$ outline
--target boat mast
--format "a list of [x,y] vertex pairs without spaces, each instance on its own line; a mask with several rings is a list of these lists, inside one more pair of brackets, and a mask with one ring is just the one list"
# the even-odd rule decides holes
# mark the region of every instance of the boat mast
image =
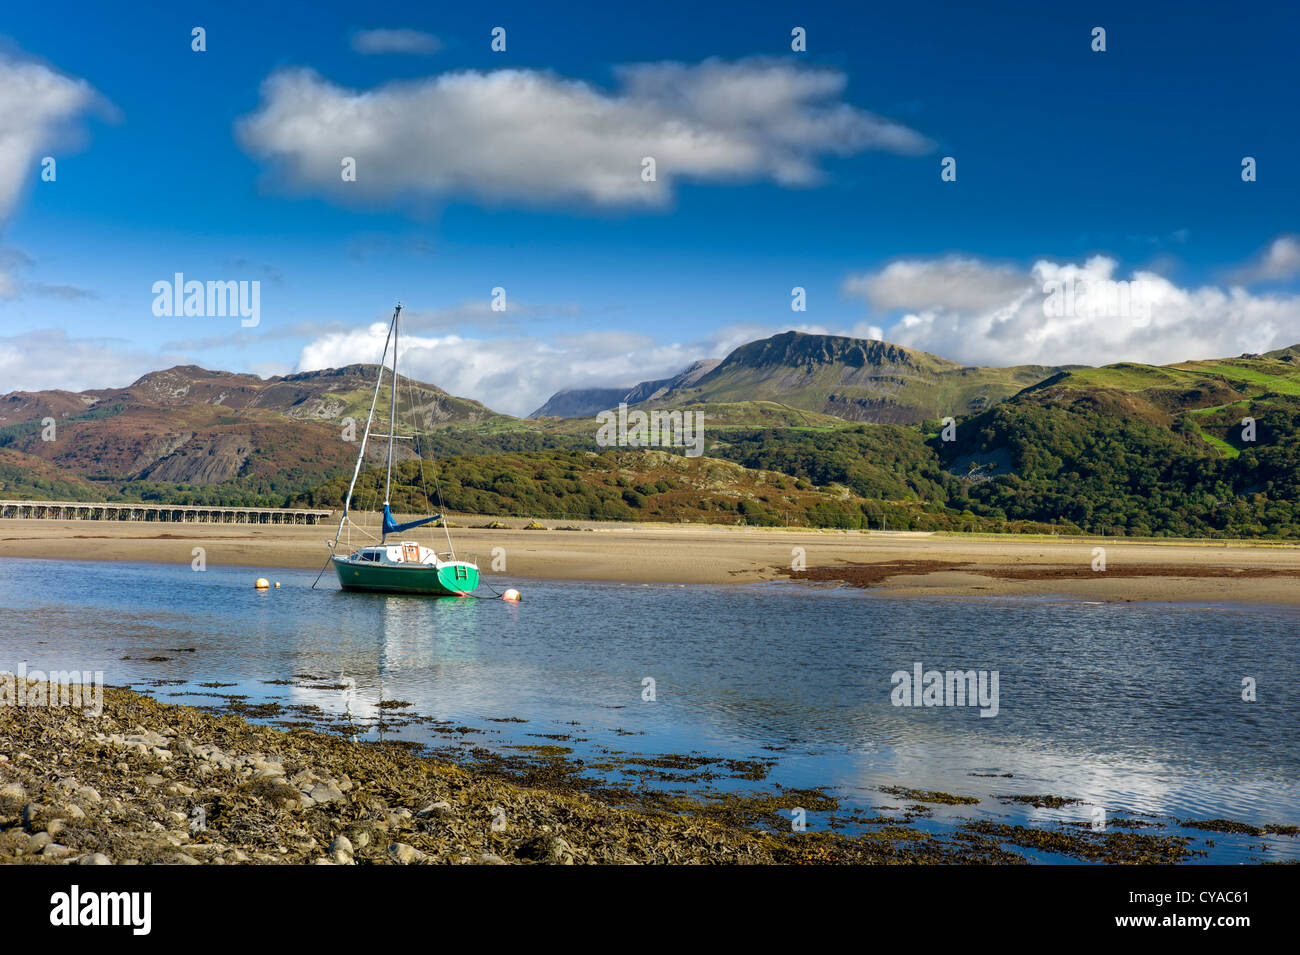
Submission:
[[[399,317],[402,306],[400,302],[396,304],[392,325],[393,352],[392,371],[392,383],[390,409],[390,424],[388,436],[388,447],[384,505],[387,509],[390,504],[391,474],[395,436],[395,418],[398,399],[398,335]],[[381,538],[381,545],[386,538],[386,533],[382,533]]]
[[[382,380],[382,370],[388,351],[388,347],[393,335],[394,326],[391,322],[380,363],[380,373],[378,374],[363,438],[345,501],[343,513],[333,546],[337,544],[350,511],[351,502],[370,434],[379,391]],[[396,312],[394,318],[394,324],[396,319]]]

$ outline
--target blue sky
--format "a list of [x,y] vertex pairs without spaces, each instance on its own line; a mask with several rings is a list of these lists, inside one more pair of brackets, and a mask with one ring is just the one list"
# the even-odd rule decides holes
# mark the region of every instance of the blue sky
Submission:
[[[1259,350],[1300,341],[1300,137],[1295,120],[1297,9],[1294,4],[1002,4],[992,14],[963,4],[711,5],[660,3],[644,9],[546,12],[534,4],[467,5],[228,2],[190,5],[69,3],[9,9],[0,35],[0,274],[0,390],[121,385],[147,370],[181,362],[268,374],[376,357],[371,324],[401,298],[412,312],[410,372],[503,410],[522,414],[563,385],[633,383],[785,328],[880,336],[970,362],[1173,360]],[[1092,317],[1093,325],[1044,321],[1036,299],[1046,278],[1150,279],[1154,318]],[[260,280],[260,324],[250,329],[229,318],[154,316],[152,284],[178,271],[195,280]],[[367,30],[404,30],[414,52],[363,53]],[[42,70],[65,96],[23,101],[14,91]],[[638,155],[658,152],[659,182],[640,191]],[[339,154],[359,157],[357,183],[340,181]],[[808,52],[790,51],[792,27],[806,27]],[[807,289],[808,311],[791,312],[791,287]],[[942,157],[957,159],[957,182],[940,181]],[[1242,157],[1257,158],[1258,181],[1241,181]],[[506,288],[507,311],[489,311],[492,288]],[[207,51],[191,51],[191,27],[206,28]],[[57,180],[40,181],[42,157],[57,159]],[[494,26],[506,28],[506,52],[489,49]],[[1106,52],[1091,50],[1093,27],[1106,28]]]

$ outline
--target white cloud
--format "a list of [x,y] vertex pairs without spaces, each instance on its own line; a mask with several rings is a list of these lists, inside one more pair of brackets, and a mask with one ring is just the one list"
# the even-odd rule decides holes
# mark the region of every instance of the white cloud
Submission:
[[879,325],[875,325],[868,322],[860,322],[855,324],[852,328],[845,332],[850,337],[880,341],[884,340],[884,331]]
[[878,272],[850,276],[843,285],[848,294],[864,296],[878,309],[885,311],[901,308],[987,308],[1006,301],[1024,290],[1029,284],[1029,277],[1009,266],[993,266],[969,257],[949,256],[941,259],[895,261]]
[[[1040,260],[1024,273],[967,259],[897,261],[878,273],[854,276],[847,289],[903,314],[883,323],[886,340],[964,362],[997,365],[1023,364],[1103,364],[1126,360],[1161,363],[1266,351],[1300,342],[1300,295],[1254,295],[1240,287],[1179,287],[1155,272],[1138,270],[1121,277],[1115,259],[1096,255],[1081,265]],[[1129,303],[1092,311],[1083,297],[1075,307],[1054,311],[1052,290],[1068,286],[1082,294],[1106,288],[1130,295]]]
[[1239,270],[1234,276],[1236,280],[1242,283],[1248,283],[1264,281],[1282,281],[1300,276],[1300,235],[1283,235],[1274,239],[1253,264]]
[[[641,381],[673,376],[696,359],[724,356],[741,344],[785,329],[746,325],[725,327],[697,341],[664,343],[641,333],[621,331],[592,331],[552,337],[468,338],[455,334],[432,336],[403,333],[399,369],[403,374],[438,386],[455,395],[476,399],[495,410],[523,417],[540,406],[554,393],[564,388],[628,387]],[[366,328],[322,336],[302,348],[297,368],[298,372],[357,363],[376,363],[384,344],[387,323],[377,322]]]
[[[1180,287],[1151,271],[1135,271],[1123,280],[1140,283],[1148,308],[1131,314],[1044,314],[1045,289],[1051,282],[1084,287],[1121,278],[1115,260],[1099,255],[1080,264],[1042,260],[1020,273],[996,264],[980,275],[977,260],[968,260],[954,272],[939,261],[917,260],[910,269],[893,262],[890,276],[965,274],[969,283],[947,282],[939,292],[900,280],[891,284],[864,275],[862,288],[888,289],[895,301],[923,303],[888,316],[870,315],[849,329],[802,323],[793,328],[813,334],[841,334],[886,340],[973,364],[1103,364],[1124,360],[1162,363],[1264,351],[1300,342],[1300,295],[1253,295],[1241,287]],[[650,330],[608,328],[543,335],[513,334],[504,327],[481,324],[481,302],[412,315],[402,334],[402,373],[507,413],[525,416],[563,388],[627,387],[644,380],[669,377],[699,358],[722,358],[742,344],[788,330],[792,326],[751,323],[726,326],[687,341],[663,342]],[[0,380],[13,389],[120,387],[151,370],[197,360],[186,352],[228,342],[170,342],[161,353],[142,351],[122,342],[70,338],[60,331],[47,331],[0,339]],[[294,370],[302,371],[377,361],[384,342],[386,321],[359,328],[328,322],[300,323],[266,338],[306,337]],[[270,361],[251,367],[261,375],[285,373],[289,367]],[[1003,301],[990,301],[989,290],[1004,281],[1008,291]],[[556,308],[534,306],[538,314]],[[1006,281],[1009,270],[1019,281]]]
[[99,97],[85,81],[64,76],[41,64],[0,56],[0,220],[7,218],[12,211],[23,186],[36,180],[39,171],[36,164],[43,150],[67,132],[69,123],[96,105]]
[[[74,120],[101,103],[97,93],[83,80],[67,77],[42,64],[0,55],[0,227],[10,217],[24,188],[37,180],[40,172],[39,163],[45,152],[68,137]],[[9,272],[14,262],[0,261],[0,299],[19,297],[22,287]]]
[[441,41],[432,34],[407,28],[379,29],[361,31],[353,35],[351,45],[355,52],[368,55],[391,54],[429,55],[438,52],[442,47]]
[[45,329],[14,336],[0,337],[0,379],[5,391],[31,391],[61,389],[72,391],[125,386],[148,372],[179,363],[182,356],[161,354],[135,348],[118,339],[69,337],[63,329]]
[[[515,69],[457,72],[360,91],[344,89],[305,69],[278,71],[264,81],[260,109],[237,124],[237,136],[247,152],[268,163],[288,187],[337,199],[389,204],[399,199],[470,195],[487,201],[532,204],[575,202],[605,207],[655,207],[667,204],[678,181],[727,182],[769,180],[788,186],[808,186],[821,179],[820,158],[875,149],[903,153],[925,152],[932,145],[923,135],[840,101],[846,77],[833,70],[801,68],[781,61],[708,61],[693,65],[669,63],[628,66],[617,70],[621,88],[613,92],[547,72]],[[343,156],[356,159],[357,181],[344,183],[340,175]],[[642,181],[642,159],[655,158],[657,182]]]

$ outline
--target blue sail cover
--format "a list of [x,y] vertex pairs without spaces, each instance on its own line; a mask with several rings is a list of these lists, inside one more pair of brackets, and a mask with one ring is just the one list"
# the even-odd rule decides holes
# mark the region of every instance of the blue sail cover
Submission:
[[385,535],[402,532],[440,519],[442,515],[437,515],[399,524],[394,519],[387,503],[383,507],[382,533]]

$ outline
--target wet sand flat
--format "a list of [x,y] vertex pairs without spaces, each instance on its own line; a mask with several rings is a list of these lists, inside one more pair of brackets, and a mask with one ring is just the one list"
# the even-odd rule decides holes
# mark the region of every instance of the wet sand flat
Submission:
[[[543,521],[546,530],[524,530],[525,520],[461,517],[452,532],[458,556],[476,558],[492,582],[529,578],[692,584],[750,583],[776,579],[807,579],[811,585],[850,585],[899,596],[985,596],[1057,594],[1096,600],[1219,601],[1300,605],[1300,546],[1262,542],[1129,541],[1097,538],[1056,538],[756,528],[690,524],[629,524]],[[326,561],[335,526],[244,525],[34,520],[0,520],[0,557],[191,563],[199,546],[209,566],[288,567],[317,570]],[[1093,570],[1096,547],[1105,547],[1106,570]],[[371,542],[369,538],[353,532],[351,549]],[[494,553],[505,560],[505,570],[492,573]],[[503,529],[478,526],[494,521],[509,525]],[[442,551],[446,538],[434,541]]]

